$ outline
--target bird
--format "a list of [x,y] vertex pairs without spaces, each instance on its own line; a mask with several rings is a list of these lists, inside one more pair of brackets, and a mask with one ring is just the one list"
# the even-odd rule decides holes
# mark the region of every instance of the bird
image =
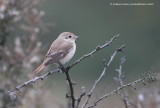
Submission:
[[64,32],[60,34],[55,41],[54,40],[50,47],[44,59],[44,60],[40,66],[36,69],[35,70],[32,74],[34,75],[39,73],[41,71],[47,66],[51,64],[60,64],[58,65],[62,66],[66,63],[70,61],[70,59],[74,56],[76,49],[76,44],[75,42],[78,38],[79,37],[74,34],[70,32]]

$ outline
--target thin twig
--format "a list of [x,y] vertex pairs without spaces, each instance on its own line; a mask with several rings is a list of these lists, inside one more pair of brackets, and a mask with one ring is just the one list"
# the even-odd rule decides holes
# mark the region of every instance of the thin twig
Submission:
[[[113,78],[115,79],[117,84],[119,85],[117,86],[122,86],[124,83],[124,81],[123,81],[125,77],[123,72],[122,71],[122,66],[125,61],[125,58],[123,57],[121,58],[121,62],[118,70],[117,68],[116,70],[118,73],[118,77],[117,78]],[[130,103],[128,97],[128,95],[127,90],[126,92],[123,88],[122,90],[117,92],[121,97],[123,102],[124,102],[125,108],[130,108]]]
[[139,79],[127,84],[125,84],[121,86],[109,93],[105,95],[104,95],[98,99],[91,105],[87,108],[92,108],[96,106],[99,102],[108,97],[114,94],[123,89],[127,87],[135,87],[135,84],[142,82],[143,83],[146,79],[150,84],[150,82],[154,82],[156,79],[155,80],[156,76],[156,73],[151,73],[149,74],[145,77]]
[[17,86],[15,89],[8,91],[8,95],[9,94],[16,91],[20,91],[20,89],[30,84],[34,83],[38,80],[44,80],[42,79],[46,78],[51,74],[55,73],[60,72],[60,71],[59,67],[58,69],[51,71],[50,71],[47,73],[41,76],[37,77],[34,78],[30,80],[25,82],[22,84]]
[[77,98],[77,103],[76,108],[78,108],[80,103],[83,96],[85,96],[86,93],[85,88],[86,87],[82,87],[82,90],[80,95],[78,99]]
[[116,35],[110,39],[111,40],[100,46],[99,44],[93,51],[89,52],[91,53],[86,54],[81,57],[68,67],[69,68],[70,68],[77,64],[86,58],[91,56],[98,51],[112,44],[112,42],[118,38],[119,36],[119,34]]
[[101,74],[95,82],[92,88],[89,93],[88,92],[87,98],[82,106],[82,108],[86,108],[85,107],[88,103],[96,86],[100,81],[105,74],[106,72],[106,70],[113,60],[117,53],[118,52],[122,51],[125,47],[125,45],[123,45],[115,51],[111,56],[109,62],[106,64],[105,62],[105,66]]

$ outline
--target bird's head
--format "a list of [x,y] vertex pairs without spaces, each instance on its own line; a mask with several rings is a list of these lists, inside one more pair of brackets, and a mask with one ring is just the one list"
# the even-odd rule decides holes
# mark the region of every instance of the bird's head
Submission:
[[74,34],[70,32],[64,32],[60,34],[60,38],[62,38],[66,41],[75,42],[76,38],[77,40],[78,38],[79,37]]

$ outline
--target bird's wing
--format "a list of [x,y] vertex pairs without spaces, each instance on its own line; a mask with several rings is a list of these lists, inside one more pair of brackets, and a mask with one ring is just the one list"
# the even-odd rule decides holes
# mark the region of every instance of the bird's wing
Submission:
[[46,55],[45,61],[44,61],[46,66],[52,63],[56,63],[59,62],[60,59],[64,58],[73,47],[73,46],[74,45],[70,44],[65,45],[65,42],[62,46],[61,44],[58,48],[53,49],[53,48],[49,51],[48,52]]
[[68,52],[57,52],[53,54],[50,54],[50,56],[46,57],[45,62],[45,66],[46,66],[52,63],[56,63],[65,56]]
[[46,55],[47,56],[45,57],[50,56],[56,53],[56,52],[63,51],[64,48],[67,49],[66,46],[66,42],[64,42],[60,40],[55,40],[50,47],[50,48],[47,53]]

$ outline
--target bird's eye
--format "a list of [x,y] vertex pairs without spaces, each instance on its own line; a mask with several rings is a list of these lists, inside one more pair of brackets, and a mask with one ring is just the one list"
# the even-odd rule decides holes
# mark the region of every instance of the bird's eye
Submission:
[[70,36],[72,35],[68,36],[70,38],[73,36]]

